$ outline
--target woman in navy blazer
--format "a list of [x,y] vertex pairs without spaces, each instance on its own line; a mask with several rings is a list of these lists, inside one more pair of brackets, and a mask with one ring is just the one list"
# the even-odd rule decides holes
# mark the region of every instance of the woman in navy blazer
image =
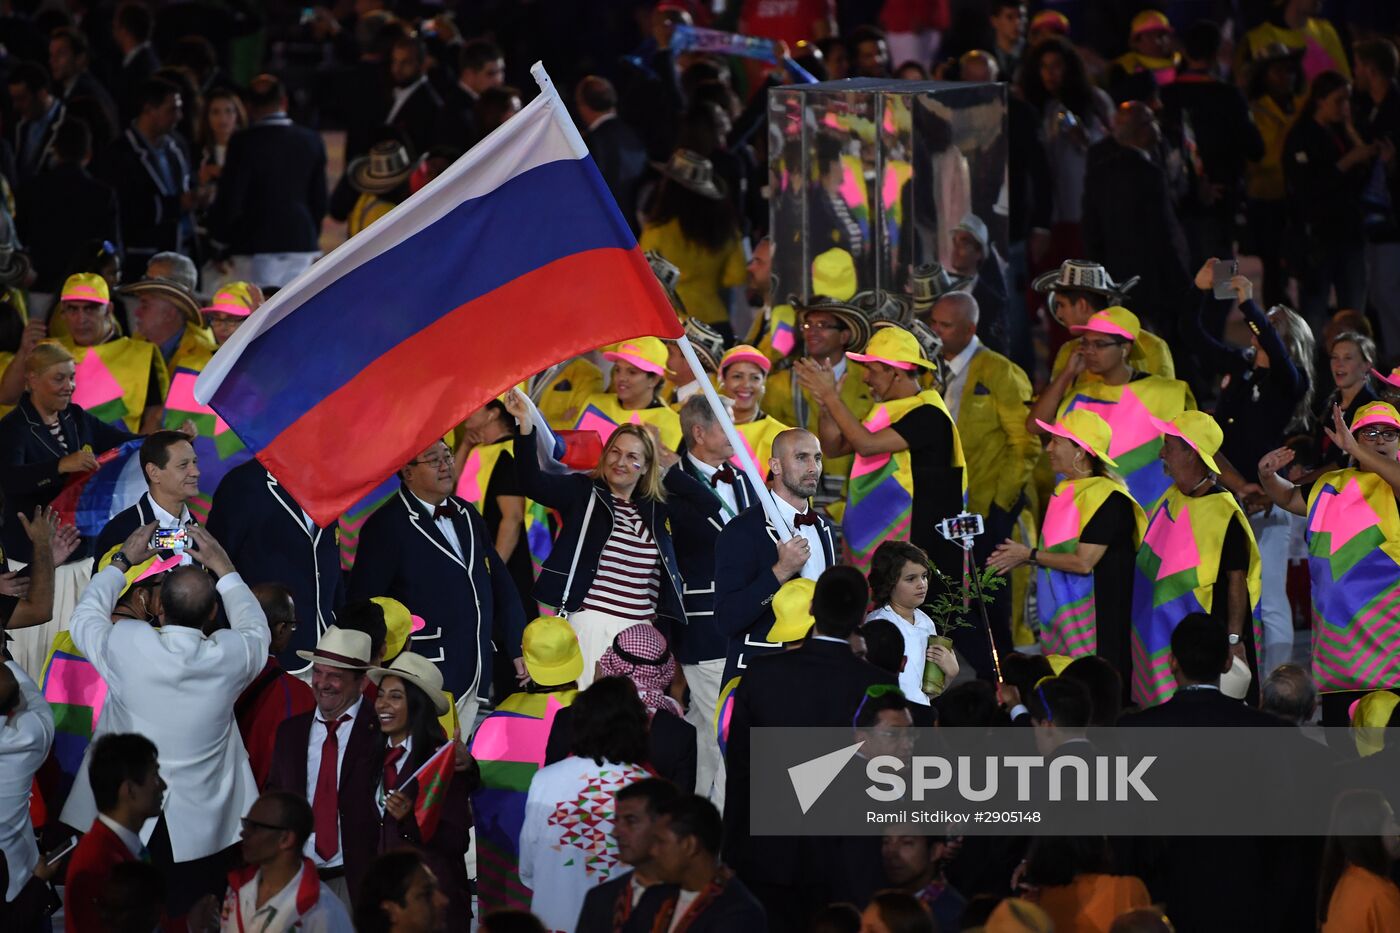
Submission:
[[[672,625],[686,624],[682,600],[683,584],[675,554],[656,444],[643,426],[623,424],[610,437],[592,474],[551,474],[541,469],[535,447],[534,427],[524,397],[513,390],[506,398],[507,408],[519,423],[514,456],[521,491],[529,498],[561,513],[563,526],[535,584],[534,598],[568,616],[577,634],[585,660],[580,689],[590,684],[595,664],[618,633],[637,622],[663,619]],[[613,589],[610,577],[623,573],[613,558],[623,553],[628,561],[626,585]],[[655,600],[647,604],[647,577],[659,570]],[[644,528],[628,527],[628,516],[634,516]]]

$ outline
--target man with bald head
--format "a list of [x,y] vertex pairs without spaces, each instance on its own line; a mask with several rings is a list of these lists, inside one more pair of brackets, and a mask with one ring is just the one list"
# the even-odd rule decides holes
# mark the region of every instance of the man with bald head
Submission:
[[722,685],[744,672],[753,656],[782,649],[782,642],[770,642],[767,635],[775,620],[770,601],[782,584],[798,576],[815,580],[839,559],[830,525],[811,505],[810,500],[819,487],[822,471],[822,451],[817,436],[803,429],[791,429],[778,434],[773,441],[769,483],[778,511],[793,536],[780,544],[780,533],[770,522],[760,504],[745,510],[725,526],[716,540],[715,579],[715,622],[729,640]]
[[[976,543],[975,556],[982,562],[995,546],[1009,537],[1026,504],[1027,489],[1041,446],[1027,431],[1025,414],[1032,396],[1027,374],[1011,360],[983,345],[977,334],[981,308],[972,294],[956,292],[940,297],[931,310],[931,325],[942,341],[942,353],[949,376],[941,389],[946,405],[955,422],[963,446],[968,488],[968,511],[985,516],[986,532]],[[1010,618],[1012,601],[1010,587],[1002,587],[989,615],[999,652],[1011,651]]]
[[[126,571],[155,557],[150,545],[155,521],[136,529],[123,543],[109,565],[94,576],[71,618],[71,635],[76,647],[99,671],[109,690],[97,733],[136,732],[149,738],[163,753],[162,775],[170,789],[161,817],[146,826],[141,836],[168,882],[167,914],[178,917],[203,896],[221,894],[239,836],[239,820],[256,797],[256,785],[234,719],[234,706],[241,693],[265,666],[272,637],[262,608],[217,541],[200,525],[185,526],[194,547],[185,552],[202,566],[182,566],[168,573],[162,587],[161,628],[136,620],[110,622],[111,612],[126,583]],[[90,827],[97,811],[87,775],[91,745],[60,818],[69,826]],[[230,628],[212,631],[221,598]]]
[[1176,331],[1176,318],[1188,304],[1192,283],[1185,237],[1176,217],[1167,175],[1161,162],[1162,134],[1152,109],[1140,101],[1127,101],[1115,113],[1113,137],[1095,144],[1089,151],[1083,198],[1083,235],[1088,259],[1100,262],[1121,279],[1139,275],[1141,280],[1134,292],[1134,311],[1170,344]]

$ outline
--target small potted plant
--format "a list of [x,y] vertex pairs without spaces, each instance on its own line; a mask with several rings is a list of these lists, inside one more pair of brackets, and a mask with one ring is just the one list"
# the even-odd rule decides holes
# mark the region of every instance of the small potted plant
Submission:
[[[922,609],[934,623],[936,634],[928,639],[928,646],[940,645],[952,651],[951,631],[961,628],[976,628],[976,623],[969,618],[977,599],[989,605],[993,600],[998,589],[1008,581],[993,568],[980,568],[976,588],[967,574],[959,582],[941,572],[936,566],[930,564],[930,593],[933,597]],[[946,687],[945,672],[936,664],[926,661],[922,678],[922,691],[931,698],[940,695]]]

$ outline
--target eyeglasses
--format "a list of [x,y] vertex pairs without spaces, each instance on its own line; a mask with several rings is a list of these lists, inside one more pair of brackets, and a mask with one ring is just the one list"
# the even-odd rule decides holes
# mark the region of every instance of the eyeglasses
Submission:
[[274,832],[289,832],[287,828],[273,824],[266,823],[254,820],[247,817],[241,818],[241,824],[244,832],[249,833],[255,830],[262,830]]
[[453,453],[449,451],[439,457],[409,461],[408,466],[424,465],[436,469],[445,464],[451,464],[455,462],[455,457]]
[[803,330],[820,330],[824,331],[843,330],[847,328],[842,324],[836,323],[815,322],[804,321],[801,326]]
[[1400,440],[1400,430],[1394,429],[1368,428],[1357,432],[1357,437],[1367,440],[1389,442]]

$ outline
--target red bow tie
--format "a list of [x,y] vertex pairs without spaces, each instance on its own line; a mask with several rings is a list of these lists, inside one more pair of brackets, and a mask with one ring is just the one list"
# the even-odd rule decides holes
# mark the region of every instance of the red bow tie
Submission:
[[799,529],[804,526],[820,527],[820,519],[814,510],[810,509],[803,513],[796,514],[794,520],[794,529]]
[[737,475],[731,464],[726,461],[712,475],[710,479],[710,483],[713,488],[717,487],[718,483],[723,482],[732,485],[737,482]]

